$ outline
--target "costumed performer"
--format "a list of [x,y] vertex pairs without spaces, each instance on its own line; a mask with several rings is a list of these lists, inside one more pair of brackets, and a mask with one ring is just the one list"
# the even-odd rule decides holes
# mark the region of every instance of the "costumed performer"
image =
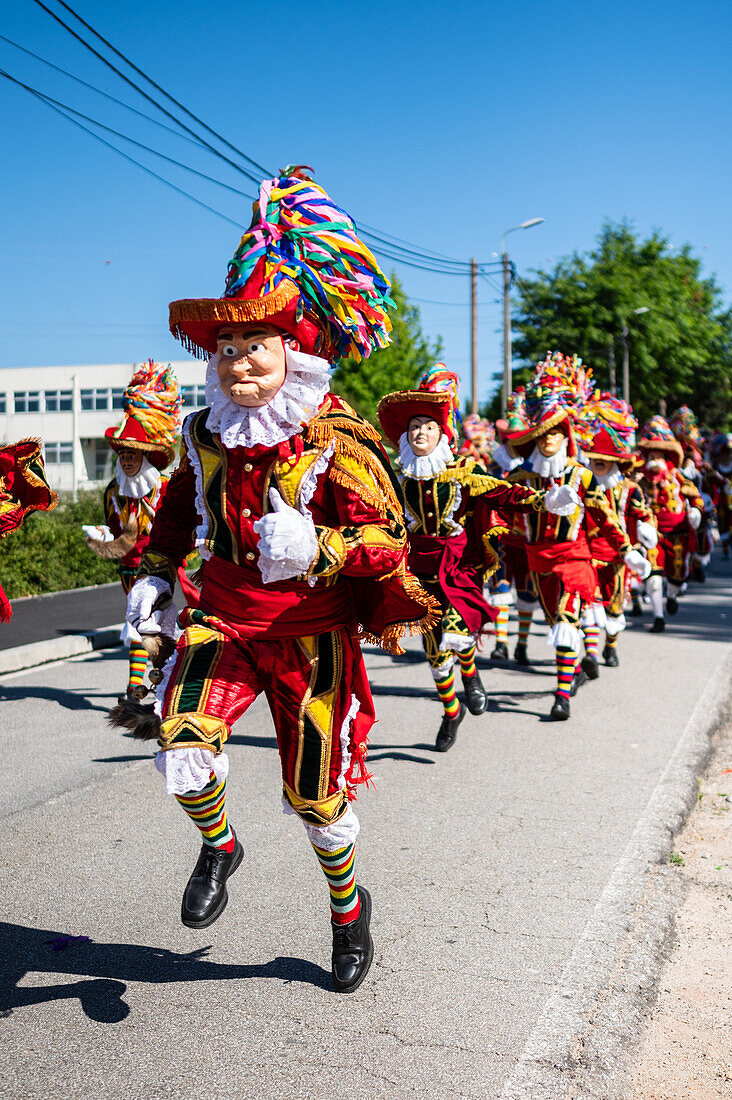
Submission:
[[712,496],[707,492],[709,479],[705,475],[702,447],[704,443],[696,415],[689,406],[680,406],[672,415],[669,421],[669,425],[677,441],[681,444],[684,458],[679,471],[695,485],[702,503],[702,516],[700,524],[690,543],[690,579],[703,584],[706,579],[705,569],[709,563],[713,546],[712,531],[715,520],[715,510]]
[[[105,525],[83,525],[87,545],[99,558],[116,560],[124,595],[128,594],[135,580],[140,562],[149,542],[154,517],[164,497],[169,480],[161,471],[170,465],[174,458],[181,403],[179,385],[171,368],[149,360],[137,368],[123,395],[124,418],[121,424],[107,429],[104,436],[116,456],[115,476],[106,487],[104,494]],[[123,631],[123,643],[129,646],[129,674],[126,695],[132,698],[146,694],[143,684],[147,661],[147,655],[138,632],[127,623]]]
[[642,474],[639,483],[656,519],[659,535],[658,545],[647,553],[653,570],[645,585],[653,611],[654,621],[650,632],[662,632],[665,628],[663,597],[663,581],[665,577],[667,591],[666,610],[670,616],[678,612],[678,595],[688,576],[690,552],[696,544],[695,533],[701,523],[703,502],[696,486],[683,475],[678,468],[683,459],[683,451],[664,417],[656,415],[645,424],[637,446],[643,458]]
[[512,442],[515,450],[529,461],[509,475],[508,480],[538,490],[560,485],[572,485],[581,503],[567,518],[528,512],[524,518],[528,560],[533,583],[550,629],[547,641],[556,650],[557,688],[550,716],[554,721],[570,718],[570,697],[587,676],[578,666],[581,641],[579,626],[584,604],[594,605],[597,580],[588,539],[590,529],[605,539],[630,569],[646,575],[649,566],[644,557],[633,549],[591,471],[577,461],[577,449],[573,424],[579,424],[583,408],[592,393],[591,373],[577,356],[569,358],[556,351],[539,364],[526,392],[526,409],[531,428]]
[[454,667],[458,661],[468,709],[474,716],[484,712],[488,701],[475,664],[476,646],[480,634],[497,613],[482,596],[486,569],[495,569],[499,561],[491,540],[499,532],[505,532],[515,511],[544,511],[547,507],[564,514],[574,510],[577,497],[564,486],[547,493],[530,491],[491,476],[474,457],[453,454],[458,445],[459,379],[441,363],[423,376],[416,391],[397,391],[382,398],[377,410],[384,432],[400,453],[395,465],[404,495],[406,521],[409,533],[409,568],[439,603],[442,612],[441,621],[423,635],[424,650],[444,712],[435,743],[436,751],[446,752],[454,743],[467,707],[456,698]]
[[[49,511],[58,505],[58,495],[50,488],[47,480],[40,439],[25,439],[13,444],[0,444],[0,540],[22,525],[29,514],[36,511]],[[12,617],[12,606],[0,584],[0,622],[9,622]]]
[[[201,853],[184,892],[180,917],[186,926],[205,929],[219,917],[228,901],[227,882],[244,858],[244,846],[226,816],[227,743],[232,725],[264,691],[274,722],[281,763],[284,810],[301,818],[330,890],[333,983],[337,992],[351,992],[361,984],[373,959],[370,894],[355,878],[355,844],[360,825],[351,805],[356,786],[370,778],[365,766],[367,736],[374,721],[374,708],[358,637],[359,630],[391,652],[402,652],[398,641],[408,623],[416,633],[434,620],[433,602],[406,568],[407,538],[397,487],[377,431],[330,391],[330,365],[344,356],[360,359],[389,343],[389,284],[346,213],[301,168],[262,183],[252,222],[229,264],[222,298],[174,301],[170,307],[171,332],[192,352],[207,358],[206,407],[184,421],[184,459],[173,475],[128,600],[128,618],[144,634],[171,634],[171,608],[153,609],[160,598],[170,600],[178,566],[196,543],[203,560],[200,603],[183,610],[178,621],[184,629],[157,691],[157,722],[138,704],[141,725],[155,725],[160,749],[155,762],[171,792],[202,835]],[[115,720],[136,725],[130,704]],[[270,858],[249,850],[250,860]]]

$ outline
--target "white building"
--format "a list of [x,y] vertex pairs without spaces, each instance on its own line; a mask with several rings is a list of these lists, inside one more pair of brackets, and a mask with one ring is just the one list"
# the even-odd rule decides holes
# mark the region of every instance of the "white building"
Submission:
[[[113,453],[104,437],[105,430],[123,420],[122,397],[137,364],[125,363],[72,366],[11,368],[0,370],[0,441],[13,442],[29,437],[40,437],[43,441],[49,482],[56,491],[73,492],[105,484],[112,476]],[[170,363],[181,386],[183,402],[182,415],[205,404],[204,391],[205,363],[189,360]]]

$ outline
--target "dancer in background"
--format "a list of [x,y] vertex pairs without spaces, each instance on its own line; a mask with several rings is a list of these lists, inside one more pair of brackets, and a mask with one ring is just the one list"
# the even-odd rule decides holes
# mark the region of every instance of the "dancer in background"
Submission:
[[[37,511],[49,511],[58,505],[58,496],[48,485],[40,439],[26,439],[13,444],[0,444],[0,539],[4,538],[23,524],[30,513]],[[12,617],[12,606],[0,584],[0,622],[9,622]]]

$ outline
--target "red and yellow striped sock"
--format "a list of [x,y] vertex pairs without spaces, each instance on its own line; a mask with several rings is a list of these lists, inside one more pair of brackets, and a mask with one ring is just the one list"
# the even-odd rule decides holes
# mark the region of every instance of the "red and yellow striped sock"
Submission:
[[605,643],[606,647],[610,649],[614,649],[617,645],[619,634],[613,634],[613,635],[606,633]]
[[454,670],[451,664],[450,668],[438,670],[432,669],[432,673],[439,696],[444,708],[446,716],[450,719],[456,718],[459,712],[460,705],[456,694]]
[[518,608],[518,643],[522,645],[527,645],[533,615],[533,611]]
[[460,666],[462,679],[473,677],[477,674],[477,670],[475,662],[476,647],[474,643],[470,649],[457,653]]
[[509,609],[507,605],[501,605],[497,607],[498,616],[494,624],[495,635],[496,643],[502,643],[507,644],[508,638]]
[[577,663],[578,657],[577,653],[571,648],[562,646],[557,646],[556,651],[557,681],[557,694],[569,698],[571,686]]
[[129,650],[129,686],[134,687],[142,684],[147,662],[147,654],[144,648],[138,644],[132,643]]
[[360,914],[360,900],[357,890],[355,878],[355,845],[351,844],[332,852],[321,848],[313,844],[313,848],[327,880],[330,892],[331,919],[336,924],[347,924],[357,920]]
[[599,639],[600,629],[596,624],[582,626],[585,648],[587,655],[597,657],[599,648]]
[[226,780],[219,781],[211,771],[210,782],[200,791],[174,796],[202,834],[204,844],[229,851],[233,850],[235,839],[228,822],[225,803],[226,793]]

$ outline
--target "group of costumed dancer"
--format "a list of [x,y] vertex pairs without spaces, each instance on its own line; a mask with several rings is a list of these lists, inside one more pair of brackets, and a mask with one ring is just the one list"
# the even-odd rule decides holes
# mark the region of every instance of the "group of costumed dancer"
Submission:
[[[683,446],[660,416],[647,423],[636,444],[633,411],[615,397],[594,393],[590,373],[577,358],[549,354],[525,389],[513,395],[509,417],[494,427],[469,417],[461,448],[458,378],[439,363],[413,389],[385,395],[378,408],[380,424],[396,455],[391,462],[377,430],[330,390],[330,370],[337,360],[365,358],[390,343],[390,286],[348,215],[300,168],[262,184],[251,223],[229,263],[223,296],[170,303],[170,330],[189,352],[206,360],[206,404],[183,421],[181,461],[169,477],[162,472],[173,460],[181,401],[171,369],[150,361],[136,371],[124,396],[124,422],[105,433],[116,458],[115,476],[105,492],[105,523],[83,528],[91,551],[117,561],[127,604],[125,635],[130,651],[129,682],[112,713],[113,723],[159,746],[154,761],[167,789],[198,830],[203,845],[182,897],[181,920],[192,929],[208,928],[228,902],[227,882],[241,864],[245,845],[227,816],[227,743],[234,724],[263,692],[273,719],[281,763],[283,812],[299,817],[329,887],[334,989],[345,994],[358,988],[372,963],[371,896],[356,877],[355,848],[360,825],[353,806],[358,786],[369,783],[365,748],[376,715],[360,645],[363,639],[399,655],[404,632],[420,635],[443,712],[434,748],[447,752],[466,713],[483,714],[488,702],[476,665],[476,649],[487,634],[495,634],[494,661],[508,660],[508,604],[516,598],[519,634],[513,657],[526,666],[531,615],[540,603],[556,653],[557,685],[550,717],[568,719],[571,696],[584,678],[598,676],[600,630],[605,628],[604,663],[614,666],[632,576],[645,583],[657,630],[664,628],[663,583],[672,615],[692,557],[703,570],[705,518],[713,513],[696,476],[693,415],[682,409]],[[36,444],[30,461],[4,449],[0,521],[17,525],[27,509],[53,506]],[[720,515],[729,480],[718,474],[715,499]],[[25,504],[17,485],[33,485],[37,495]],[[466,704],[456,694],[455,665],[460,671]],[[201,556],[192,579],[184,566]]]

